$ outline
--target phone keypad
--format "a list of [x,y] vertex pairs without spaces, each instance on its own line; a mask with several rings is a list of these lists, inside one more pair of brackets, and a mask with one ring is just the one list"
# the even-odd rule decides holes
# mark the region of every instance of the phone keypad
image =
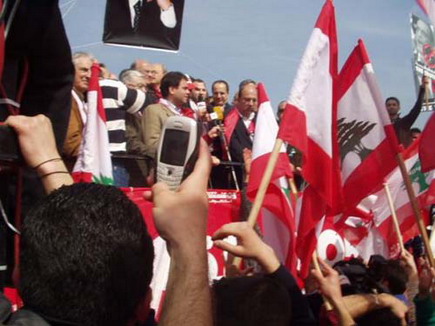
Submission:
[[158,165],[157,170],[157,179],[159,182],[163,182],[168,185],[169,189],[174,191],[178,189],[182,180],[183,173],[183,169],[176,169],[169,167]]

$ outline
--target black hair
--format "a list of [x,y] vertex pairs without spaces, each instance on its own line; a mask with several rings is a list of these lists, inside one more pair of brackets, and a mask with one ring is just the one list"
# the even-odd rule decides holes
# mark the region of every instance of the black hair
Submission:
[[292,316],[290,295],[283,285],[272,279],[261,275],[248,276],[231,278],[224,278],[214,283],[213,287],[215,300],[216,318],[216,326],[240,326],[247,325],[251,326],[262,325],[272,325],[276,326],[283,325],[289,325]]
[[386,259],[381,255],[372,255],[369,260],[368,265],[369,270],[368,272],[370,276],[374,281],[379,282],[384,278],[386,265],[387,265],[387,259]]
[[400,106],[400,102],[398,98],[396,97],[389,97],[385,100],[385,104],[387,104],[388,101],[392,100],[396,101]]
[[391,294],[396,295],[403,294],[407,288],[408,276],[406,270],[399,260],[389,259],[385,267],[384,280],[388,282],[388,288]]
[[246,79],[242,81],[239,84],[238,97],[240,98],[241,95],[244,88],[248,85],[252,85],[256,86],[257,85],[256,81],[255,81],[251,79]]
[[204,80],[203,80],[199,78],[192,78],[192,82],[195,83],[196,82],[200,83],[204,83],[205,84]]
[[227,92],[228,94],[230,90],[229,87],[229,83],[227,81],[223,80],[217,80],[213,82],[212,87],[212,93],[213,91],[213,90],[216,84],[221,83],[225,85]]
[[421,133],[422,132],[421,129],[420,129],[416,127],[412,128],[410,130],[411,133]]
[[165,74],[161,81],[161,83],[160,87],[163,98],[166,98],[169,94],[169,88],[172,87],[178,87],[182,79],[183,80],[188,81],[188,79],[185,74],[181,73],[182,72],[172,71],[174,72],[169,72]]
[[19,289],[25,306],[43,316],[82,325],[126,325],[133,317],[140,302],[145,299],[152,276],[152,265],[154,254],[152,240],[147,231],[142,215],[137,206],[115,187],[88,183],[83,183],[63,187],[51,193],[34,208],[24,222],[21,240],[20,267],[20,282]]

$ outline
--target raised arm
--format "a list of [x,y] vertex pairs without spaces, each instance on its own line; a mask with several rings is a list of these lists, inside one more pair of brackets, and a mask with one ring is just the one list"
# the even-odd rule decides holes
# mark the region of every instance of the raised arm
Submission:
[[[152,187],[152,197],[155,205],[153,212],[156,228],[167,243],[171,258],[171,262],[164,306],[162,316],[159,324],[164,326],[171,325],[212,325],[211,295],[208,280],[208,269],[206,245],[206,232],[208,209],[208,200],[206,192],[208,179],[211,167],[210,157],[206,143],[201,141],[199,158],[192,173],[181,185],[177,192],[171,192],[165,184],[158,183]],[[147,198],[151,194],[146,194]]]
[[336,271],[323,261],[322,259],[318,258],[319,263],[324,273],[314,269],[311,272],[314,277],[318,282],[319,288],[324,297],[326,297],[332,305],[337,313],[341,326],[347,326],[356,325],[344,302],[340,286],[339,275],[337,271]]
[[419,89],[419,93],[416,101],[413,107],[406,116],[405,116],[400,120],[400,124],[408,129],[411,128],[417,119],[421,111],[421,109],[424,99],[425,95],[425,91],[429,81],[428,77],[423,75],[421,85]]
[[[236,256],[256,259],[266,273],[268,277],[272,278],[282,284],[288,292],[292,302],[292,325],[315,325],[315,321],[313,317],[308,303],[306,299],[302,294],[294,278],[280,263],[272,248],[262,241],[262,240],[254,230],[247,222],[237,222],[224,225],[213,235],[214,245],[222,249],[227,251]],[[238,245],[233,245],[223,240],[221,240],[231,235],[236,237],[238,241]]]
[[51,122],[44,114],[31,117],[25,116],[11,116],[4,122],[14,129],[17,134],[21,150],[26,163],[31,167],[35,168],[42,181],[46,193],[49,193],[58,188],[64,185],[69,185],[73,183],[72,178],[68,172],[57,150]]

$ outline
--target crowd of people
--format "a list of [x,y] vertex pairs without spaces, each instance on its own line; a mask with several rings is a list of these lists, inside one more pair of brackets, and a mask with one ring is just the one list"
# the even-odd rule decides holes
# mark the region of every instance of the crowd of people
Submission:
[[[204,138],[208,143],[216,166],[212,172],[211,188],[235,188],[235,182],[241,185],[244,181],[242,165],[244,161],[243,149],[251,149],[255,127],[255,113],[257,109],[257,97],[256,82],[252,80],[242,81],[232,102],[229,101],[230,88],[226,80],[217,80],[212,84],[210,96],[204,80],[176,71],[167,72],[164,64],[152,63],[138,58],[128,69],[121,71],[118,78],[108,70],[104,64],[100,64],[101,72],[100,83],[106,115],[115,186],[144,186],[147,174],[154,167],[158,142],[164,123],[168,117],[176,115],[190,117],[200,122]],[[87,103],[85,95],[88,89],[92,63],[97,62],[89,53],[74,53],[75,76],[72,94],[71,114],[62,154],[70,170],[76,161],[83,138],[83,130],[86,124]],[[228,172],[236,165],[236,181]],[[231,168],[224,162],[233,162]],[[214,113],[214,119],[210,118],[210,112]]]
[[[206,192],[212,163],[207,144],[203,141],[194,171],[182,184],[178,192],[173,192],[163,183],[156,184],[143,196],[154,203],[153,215],[156,228],[167,243],[171,257],[171,264],[166,294],[159,325],[379,325],[432,325],[435,321],[435,271],[422,256],[417,258],[405,250],[400,259],[387,259],[374,255],[366,265],[357,258],[336,263],[332,268],[319,258],[320,269],[313,268],[302,293],[295,277],[286,270],[272,250],[246,222],[238,222],[224,225],[213,234],[214,245],[236,256],[254,260],[261,268],[259,272],[229,268],[226,277],[216,281],[210,286],[207,272],[206,231],[208,204]],[[28,165],[34,167],[48,195],[29,212],[22,229],[20,262],[15,273],[15,280],[25,307],[13,313],[5,297],[0,295],[0,319],[7,325],[155,325],[155,316],[149,305],[151,296],[149,285],[152,277],[154,253],[153,245],[143,218],[137,206],[115,187],[88,183],[74,184],[65,164],[58,153],[50,120],[42,114],[34,117],[12,116],[5,122],[17,132],[22,153]],[[235,245],[225,241],[229,235],[238,239]]]
[[[71,111],[64,144],[59,152],[50,120],[45,116],[11,116],[5,122],[17,132],[22,153],[27,164],[35,170],[48,195],[27,212],[20,242],[20,261],[13,276],[24,304],[23,309],[13,312],[5,296],[0,295],[0,321],[8,325],[156,325],[155,313],[150,307],[154,252],[152,241],[139,209],[116,187],[135,186],[153,186],[144,196],[154,203],[153,215],[156,228],[167,244],[171,257],[169,277],[159,325],[382,325],[435,325],[435,271],[423,257],[404,251],[400,259],[388,259],[374,255],[367,264],[356,258],[339,262],[332,267],[319,258],[320,268],[314,268],[301,291],[300,280],[286,270],[273,251],[245,221],[225,225],[213,235],[214,245],[236,256],[251,260],[260,268],[242,270],[232,267],[227,269],[227,276],[210,284],[207,271],[206,230],[208,209],[207,188],[244,188],[249,177],[246,173],[253,141],[258,103],[257,82],[249,79],[242,81],[230,102],[230,85],[224,80],[217,80],[211,86],[210,95],[205,81],[177,71],[166,71],[164,64],[138,59],[116,76],[90,54],[81,52],[72,56],[75,73],[71,98]],[[93,63],[100,67],[100,84],[106,116],[115,187],[92,184],[74,184],[70,174],[79,154],[87,121],[88,104],[86,99]],[[146,178],[155,167],[157,148],[164,123],[171,116],[185,116],[196,120],[203,127],[199,157],[193,172],[174,193],[163,183],[152,185]],[[386,99],[386,107],[401,143],[407,148],[420,131],[411,128],[420,111],[426,82],[424,78],[416,104],[407,116],[400,117],[400,101],[393,97]],[[281,119],[286,104],[284,100],[278,105],[277,122]],[[227,236],[237,237],[237,246],[225,241]],[[289,153],[298,153],[294,148]]]

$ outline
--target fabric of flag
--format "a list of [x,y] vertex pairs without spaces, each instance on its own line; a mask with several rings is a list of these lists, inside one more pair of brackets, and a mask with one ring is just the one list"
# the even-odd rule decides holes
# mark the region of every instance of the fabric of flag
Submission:
[[[403,154],[406,167],[411,179],[413,187],[423,213],[423,217],[427,219],[430,206],[432,204],[435,193],[435,170],[425,173],[421,172],[421,165],[418,156],[418,150],[419,142],[417,139]],[[399,168],[397,168],[385,179],[388,185],[392,196],[404,243],[420,233],[418,229],[410,201]],[[397,253],[398,248],[397,239],[386,195],[384,189],[380,189],[379,191],[373,194],[374,198],[371,210],[374,216],[374,223],[388,244],[391,256]]]
[[91,69],[91,75],[87,97],[88,108],[86,124],[84,128],[84,132],[83,139],[78,157],[72,173],[75,182],[92,182],[110,185],[113,185],[112,165],[110,156],[108,132],[106,124],[106,116],[103,104],[102,94],[99,83],[100,67],[95,62]]
[[235,128],[237,124],[240,119],[240,115],[238,109],[234,107],[227,116],[224,121],[225,131],[225,136],[227,140],[228,144],[231,140],[231,138]]
[[360,201],[371,193],[397,165],[396,154],[398,150],[398,144],[394,129],[385,107],[366,48],[363,41],[359,40],[358,44],[354,49],[342,69],[338,78],[337,87],[338,108],[337,112],[338,128],[338,141],[340,150],[344,203],[348,209],[353,209]]
[[337,40],[335,18],[335,11],[332,1],[327,0],[320,14],[298,69],[296,77],[293,83],[280,126],[278,137],[286,141],[301,151],[303,156],[302,174],[304,178],[327,204],[332,207],[336,201],[334,194],[333,151],[332,131],[333,127],[332,115],[333,103],[333,85],[337,75]]
[[422,9],[430,19],[432,22],[432,24],[435,24],[435,0],[417,0],[417,2],[420,6]]
[[[294,272],[296,271],[295,242],[295,227],[293,211],[286,190],[288,187],[288,178],[293,177],[288,156],[284,145],[280,149],[279,157],[264,199],[261,224],[265,241],[271,245],[288,268]],[[257,87],[259,105],[255,128],[255,134],[253,142],[251,169],[247,191],[248,198],[254,200],[275,143],[278,130],[278,125],[275,118],[271,104],[263,84],[259,83]]]
[[336,212],[340,203],[339,192],[340,183],[338,179],[338,155],[334,155],[338,149],[334,143],[333,132],[336,128],[336,123],[333,119],[333,112],[336,108],[333,95],[337,73],[337,38],[335,16],[335,11],[332,1],[326,0],[315,26],[302,59],[286,105],[279,131],[278,138],[283,139],[301,151],[303,158],[302,173],[309,186],[305,189],[300,214],[300,222],[298,228],[297,253],[301,261],[301,278],[305,278],[308,274],[312,254],[316,247],[317,239],[315,230],[317,224],[328,211]]
[[435,113],[432,113],[431,117],[428,121],[420,137],[420,141],[419,154],[421,162],[421,169],[423,172],[427,172],[430,170],[435,170],[435,148],[434,144],[435,138]]

